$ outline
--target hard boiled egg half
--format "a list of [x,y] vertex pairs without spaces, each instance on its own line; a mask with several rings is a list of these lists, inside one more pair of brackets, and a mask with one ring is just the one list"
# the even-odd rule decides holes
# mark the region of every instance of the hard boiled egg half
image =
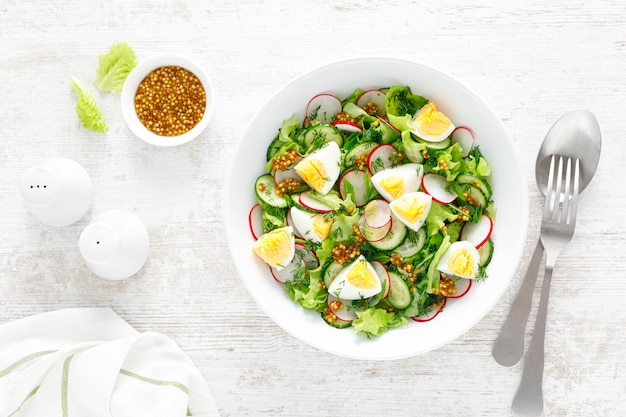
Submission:
[[473,244],[467,241],[457,241],[452,243],[442,257],[437,266],[438,270],[448,275],[469,279],[474,279],[479,267],[479,253]]
[[291,226],[275,229],[260,236],[258,240],[253,243],[252,248],[255,254],[261,258],[266,263],[270,266],[280,270],[293,260],[295,252],[295,239],[293,229]]
[[413,128],[412,133],[425,141],[434,142],[440,142],[449,137],[455,128],[455,127],[447,116],[443,113],[438,111],[434,103],[430,102],[418,110],[413,120]]
[[399,220],[412,230],[416,231],[422,226],[430,211],[432,204],[432,197],[425,193],[417,191],[403,195],[389,203],[392,212],[398,220]]
[[379,293],[382,289],[380,278],[371,264],[361,255],[354,261],[347,266],[343,268],[332,282],[328,289],[329,293],[339,298],[347,300],[357,300],[363,298],[369,298]]
[[418,191],[420,186],[423,174],[423,165],[414,163],[410,163],[394,167],[385,169],[378,172],[372,176],[371,181],[374,186],[384,199],[390,202],[405,194]]
[[339,176],[340,172],[341,152],[337,143],[333,142],[328,142],[325,146],[310,153],[295,165],[294,169],[301,179],[309,185],[314,190],[322,194],[327,194],[332,188]]
[[290,210],[291,218],[293,222],[293,226],[302,238],[316,242],[321,242],[328,237],[331,227],[333,223],[331,219],[326,218],[322,213],[311,213],[298,208],[294,206]]

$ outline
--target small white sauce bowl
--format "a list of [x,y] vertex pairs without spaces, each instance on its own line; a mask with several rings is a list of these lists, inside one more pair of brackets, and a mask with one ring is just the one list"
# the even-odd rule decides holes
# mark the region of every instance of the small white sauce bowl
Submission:
[[[129,74],[124,84],[121,94],[121,107],[124,119],[133,133],[145,142],[156,146],[167,147],[182,145],[194,139],[205,130],[211,118],[214,107],[214,89],[211,81],[204,69],[193,60],[183,56],[175,55],[158,55],[140,62]],[[206,105],[203,117],[198,124],[185,133],[177,136],[162,136],[154,133],[144,126],[136,114],[134,100],[137,89],[139,85],[149,73],[158,68],[167,66],[178,66],[191,72],[201,81],[206,94]]]

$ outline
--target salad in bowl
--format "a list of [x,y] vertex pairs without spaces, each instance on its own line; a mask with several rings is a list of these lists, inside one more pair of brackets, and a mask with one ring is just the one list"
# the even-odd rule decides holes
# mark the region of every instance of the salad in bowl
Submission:
[[[245,174],[230,172],[231,189],[244,190],[245,198],[229,196],[226,211],[227,234],[235,263],[250,293],[274,320],[293,335],[321,349],[349,357],[369,359],[390,359],[423,353],[457,337],[485,315],[501,295],[514,272],[525,237],[527,210],[525,188],[510,138],[490,109],[473,93],[448,76],[417,64],[388,58],[346,60],[314,71],[292,82],[267,103],[248,128],[237,155],[247,161]],[[511,188],[503,186],[503,180],[517,188],[515,202],[508,199]],[[501,157],[512,158],[502,164]]]

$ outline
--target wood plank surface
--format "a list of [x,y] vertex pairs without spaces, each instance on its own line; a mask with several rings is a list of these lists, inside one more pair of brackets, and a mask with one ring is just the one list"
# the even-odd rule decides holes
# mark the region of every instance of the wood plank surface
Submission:
[[[547,130],[564,112],[587,107],[597,116],[603,132],[603,150],[598,172],[581,199],[576,234],[558,261],[552,287],[546,343],[545,416],[626,416],[626,302],[625,171],[626,147],[626,8],[618,0],[473,2],[380,0],[352,1],[223,0],[199,1],[0,1],[0,323],[54,309],[82,306],[109,306],[139,330],[161,332],[173,338],[202,370],[223,416],[475,416],[492,417],[510,415],[510,404],[521,374],[521,367],[502,368],[491,358],[490,349],[502,325],[537,240],[543,203],[534,178],[535,157]],[[246,124],[268,98],[285,83],[313,67],[349,56],[388,55],[416,60],[453,74],[485,98],[511,133],[524,168],[530,196],[529,230],[524,255],[509,289],[489,315],[459,339],[432,352],[409,359],[389,362],[349,360],[309,347],[279,328],[261,311],[239,279],[229,255],[222,218],[224,194],[239,191],[225,189],[225,177]],[[111,129],[105,136],[80,128],[74,112],[75,98],[68,82],[72,76],[91,83],[101,54],[116,41],[129,42],[141,60],[159,53],[189,54],[205,67],[216,87],[217,107],[209,127],[194,143],[171,149],[152,147],[135,138],[122,119],[118,94],[95,93]],[[113,208],[129,209],[145,221],[152,241],[149,261],[136,276],[116,283],[99,279],[86,268],[78,250],[78,237],[94,213]],[[40,225],[28,212],[17,187],[24,171],[49,157],[73,158],[87,169],[95,185],[92,210],[76,224],[58,229]]]

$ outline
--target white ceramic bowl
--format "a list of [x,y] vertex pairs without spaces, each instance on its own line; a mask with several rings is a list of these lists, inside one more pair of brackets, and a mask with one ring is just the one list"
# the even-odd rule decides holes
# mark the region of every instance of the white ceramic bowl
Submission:
[[[225,189],[225,225],[232,258],[240,276],[251,295],[271,319],[293,336],[319,349],[350,358],[373,360],[399,359],[424,353],[454,340],[471,328],[488,313],[500,298],[514,275],[526,241],[528,216],[528,191],[518,156],[510,135],[497,115],[477,94],[454,78],[430,67],[401,59],[382,57],[365,57],[345,60],[317,68],[289,82],[264,105],[252,120],[239,143]],[[380,337],[370,340],[347,329],[336,329],[326,324],[317,313],[306,310],[291,301],[282,286],[273,279],[267,267],[250,249],[253,242],[247,219],[250,208],[255,204],[254,181],[264,170],[266,150],[284,120],[295,114],[302,121],[306,102],[317,93],[329,92],[345,98],[357,88],[378,88],[392,85],[408,85],[413,92],[429,98],[457,125],[468,125],[474,130],[476,142],[492,167],[493,198],[498,210],[493,235],[495,248],[492,260],[487,269],[488,279],[474,286],[465,297],[448,301],[445,310],[430,322],[418,323],[410,321],[409,325],[389,330]]]
[[[134,134],[147,143],[157,146],[168,147],[181,145],[194,139],[205,130],[213,113],[215,96],[212,82],[203,68],[193,60],[183,56],[175,55],[158,55],[145,60],[140,63],[131,71],[124,84],[121,94],[121,107],[124,118],[128,126]],[[161,136],[154,133],[145,127],[139,119],[135,111],[134,100],[135,94],[140,83],[149,73],[162,66],[178,66],[186,69],[196,75],[203,85],[206,95],[206,106],[203,118],[194,128],[179,136]]]

